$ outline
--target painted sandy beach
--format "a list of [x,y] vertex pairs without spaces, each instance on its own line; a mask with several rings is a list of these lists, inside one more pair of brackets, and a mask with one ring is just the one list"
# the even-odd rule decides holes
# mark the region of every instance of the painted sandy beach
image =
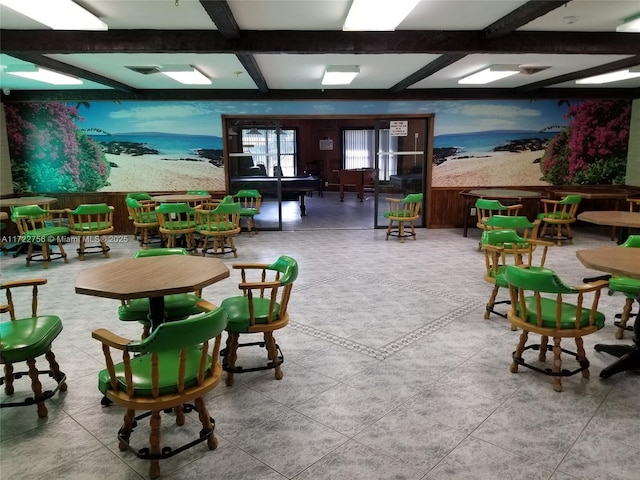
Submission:
[[[206,160],[169,160],[160,155],[118,155],[106,154],[107,160],[118,166],[112,167],[109,179],[110,185],[99,190],[105,192],[125,192],[141,190],[152,191],[184,191],[198,189],[221,192],[225,191],[224,168],[215,166]],[[522,152],[494,152],[490,156],[469,158],[450,158],[438,165],[433,165],[432,186],[437,187],[510,186],[528,186],[549,185],[541,177],[540,165],[536,160],[542,156],[542,151],[524,151]]]
[[107,160],[118,167],[112,166],[109,181],[110,185],[102,188],[101,192],[127,192],[144,190],[152,192],[165,191],[205,190],[223,192],[225,188],[224,168],[215,166],[206,159],[196,160],[172,160],[160,155],[148,155],[106,154]]
[[462,158],[450,158],[438,165],[433,165],[432,186],[437,187],[462,186],[466,187],[485,186],[529,186],[550,185],[545,181],[539,179],[542,175],[539,162],[535,162],[543,155],[542,151],[525,150],[521,152],[495,152],[486,157]]

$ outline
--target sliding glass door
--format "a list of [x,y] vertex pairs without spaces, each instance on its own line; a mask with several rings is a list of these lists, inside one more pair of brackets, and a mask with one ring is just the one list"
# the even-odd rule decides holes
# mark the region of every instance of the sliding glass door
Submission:
[[386,198],[404,198],[407,194],[422,192],[425,200],[422,211],[424,216],[414,225],[418,228],[425,225],[425,205],[427,196],[428,150],[428,118],[404,118],[400,117],[395,119],[380,119],[376,120],[375,134],[377,150],[375,157],[375,166],[378,172],[377,181],[375,187],[375,198],[374,227],[384,227],[388,226],[388,221],[384,216],[384,212],[388,211],[388,202]]

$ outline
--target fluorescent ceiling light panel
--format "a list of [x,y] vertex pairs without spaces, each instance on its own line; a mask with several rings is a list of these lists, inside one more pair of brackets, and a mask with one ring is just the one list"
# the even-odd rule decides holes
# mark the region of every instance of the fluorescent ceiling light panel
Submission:
[[520,70],[518,65],[494,65],[458,80],[458,84],[487,84],[518,73]]
[[349,85],[359,73],[359,66],[350,66],[336,65],[334,66],[327,66],[322,81],[322,85]]
[[5,73],[21,77],[56,85],[79,85],[83,83],[80,79],[62,74],[32,65],[25,65],[27,66],[6,67]]
[[48,26],[55,30],[108,30],[108,25],[102,21],[97,17],[74,2],[70,0],[0,0],[0,4],[5,6],[40,23]]
[[407,16],[413,10],[420,0],[354,0],[349,11],[343,27],[343,31],[393,31]]
[[207,85],[212,84],[212,81],[193,66],[165,66],[160,68],[160,72],[169,77],[183,84],[190,85]]
[[595,76],[584,78],[576,81],[577,84],[599,84],[608,83],[640,77],[640,66],[636,66],[628,69],[617,71]]
[[640,33],[640,14],[625,19],[623,24],[617,26],[616,30],[617,32],[632,33]]

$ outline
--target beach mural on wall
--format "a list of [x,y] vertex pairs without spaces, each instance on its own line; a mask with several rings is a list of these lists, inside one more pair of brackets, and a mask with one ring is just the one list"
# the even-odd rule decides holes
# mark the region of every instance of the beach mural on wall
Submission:
[[[571,102],[551,100],[534,101],[514,100],[419,101],[235,102],[210,101],[168,102],[145,101],[11,104],[6,106],[7,126],[14,184],[17,192],[91,191],[124,192],[137,190],[162,191],[197,189],[225,191],[221,115],[382,115],[435,114],[432,186],[531,186],[571,182],[576,175],[580,183],[604,183],[593,175],[581,174],[595,164],[600,175],[619,179],[624,173],[631,106],[627,100]],[[594,116],[600,119],[601,126],[590,134],[584,125],[593,125]],[[570,149],[581,151],[580,161],[570,155]],[[598,160],[605,157],[616,161],[599,166]],[[579,132],[578,141],[571,142],[571,132]],[[598,147],[605,141],[608,148]]]

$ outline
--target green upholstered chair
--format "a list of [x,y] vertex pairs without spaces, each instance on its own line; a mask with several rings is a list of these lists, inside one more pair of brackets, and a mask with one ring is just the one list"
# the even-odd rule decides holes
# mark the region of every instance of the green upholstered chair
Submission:
[[138,200],[131,197],[125,199],[130,218],[132,221],[141,246],[146,249],[153,242],[154,238],[159,238],[159,222],[155,211],[156,203],[150,200]]
[[234,240],[234,236],[240,233],[240,203],[235,202],[231,203],[226,203],[230,200],[224,200],[216,205],[212,203],[204,204],[200,208],[196,210],[196,230],[199,235],[201,244],[201,252],[204,257],[206,254],[219,255],[233,253],[234,257],[237,257],[237,250]]
[[[47,416],[48,411],[44,403],[46,399],[50,398],[59,390],[63,392],[67,390],[65,374],[61,372],[52,349],[52,344],[64,327],[59,316],[49,315],[38,315],[37,310],[38,287],[47,283],[47,279],[40,278],[1,282],[0,289],[6,292],[7,304],[0,304],[0,312],[9,314],[10,319],[0,323],[0,361],[4,366],[4,375],[0,384],[4,384],[5,392],[9,397],[15,394],[14,380],[26,376],[31,379],[31,387],[34,395],[22,401],[5,402],[0,406],[5,407],[26,406],[36,404],[38,417],[43,418]],[[14,298],[13,290],[23,287],[31,287],[31,295],[28,302],[31,306],[31,316],[17,318],[15,303],[23,303]],[[56,383],[55,389],[43,391],[39,374],[48,374]],[[36,359],[44,355],[49,364],[49,370],[39,369],[36,365]],[[15,372],[14,365],[25,361],[29,371]]]
[[[582,337],[597,331],[604,326],[605,315],[597,311],[601,290],[609,284],[606,280],[597,280],[593,282],[576,286],[567,285],[550,269],[529,269],[511,265],[506,268],[505,277],[509,286],[511,305],[508,314],[508,318],[514,327],[521,329],[519,342],[513,354],[511,373],[517,373],[519,364],[553,378],[553,387],[555,391],[562,391],[561,378],[581,372],[584,379],[589,377],[589,364],[583,344]],[[538,362],[545,362],[547,351],[553,351],[553,360],[551,368],[546,368],[524,361],[523,354],[526,349],[539,350]],[[570,354],[576,358],[579,365],[574,371],[563,368],[561,353]],[[576,353],[561,348],[561,339],[566,337],[575,339]],[[541,337],[540,344],[527,344],[529,332],[538,333]],[[553,338],[553,345],[549,345],[549,338]],[[588,306],[588,296],[592,300]],[[575,299],[570,303],[565,299]]]
[[[85,204],[79,205],[75,210],[66,209],[69,222],[69,228],[72,235],[78,236],[80,240],[78,249],[77,250],[80,260],[84,260],[85,253],[101,253],[108,259],[110,248],[107,244],[104,235],[111,234],[114,230],[113,217],[114,207],[103,203],[101,204]],[[99,239],[99,245],[86,246],[86,237],[93,238]]]
[[[507,319],[507,315],[494,310],[496,303],[510,303],[510,300],[495,302],[500,288],[509,288],[504,275],[507,265],[522,265],[532,269],[544,268],[548,247],[554,243],[532,239],[527,239],[518,235],[514,230],[485,230],[481,237],[481,247],[484,252],[485,262],[485,269],[484,280],[494,286],[486,307],[484,318],[489,320],[491,312]],[[542,246],[542,252],[534,255],[537,246]],[[538,257],[537,262],[534,257]]]
[[536,239],[538,236],[538,232],[541,221],[537,219],[532,222],[525,216],[517,215],[502,215],[494,214],[485,223],[486,230],[495,229],[510,229],[515,231],[519,235],[524,238]]
[[[289,320],[288,306],[292,289],[298,274],[298,262],[289,256],[280,256],[273,264],[234,264],[232,268],[240,270],[241,276],[239,287],[243,295],[227,298],[222,301],[221,306],[228,314],[229,322],[226,329],[228,333],[226,347],[223,351],[223,368],[227,373],[226,383],[229,387],[235,382],[233,374],[275,368],[275,379],[282,379],[283,375],[280,365],[284,362],[282,353],[273,335],[274,331],[287,325]],[[255,346],[266,347],[268,359],[267,365],[251,367],[236,366],[237,348],[245,346]],[[240,344],[239,339],[242,334],[262,333],[264,341]]]
[[[494,229],[496,227],[487,226],[487,222],[495,215],[512,216],[518,216],[519,213],[523,206],[522,204],[508,205],[504,205],[498,200],[481,198],[476,200],[475,206],[477,219],[476,226],[483,231],[490,229]],[[480,243],[478,248],[480,251]]]
[[248,233],[251,234],[252,228],[255,233],[258,233],[257,226],[255,220],[255,216],[259,214],[261,205],[262,197],[259,191],[255,189],[244,189],[239,191],[232,197],[241,204],[240,217],[245,220]]
[[[386,233],[385,240],[388,240],[389,236],[395,236],[399,238],[401,242],[404,242],[404,238],[410,236],[416,241],[416,235],[414,226],[414,222],[419,220],[423,197],[423,193],[413,193],[401,199],[393,198],[386,198],[388,205],[388,211],[383,214],[389,221],[388,227]],[[408,225],[409,233],[405,230]]]
[[190,190],[186,192],[186,195],[192,195],[201,196],[201,198],[199,199],[187,202],[191,206],[195,208],[209,201],[210,201],[211,196],[208,190]]
[[[202,300],[200,290],[193,293],[172,294],[164,296],[166,316],[166,321],[172,321],[181,320],[193,315],[203,312],[198,305]],[[142,339],[149,336],[151,323],[148,318],[149,312],[149,298],[140,298],[123,301],[121,305],[118,309],[118,318],[122,321],[137,321],[143,325]],[[134,257],[137,258],[165,255],[186,255],[190,254],[184,248],[155,248],[137,251]]]
[[[227,323],[226,312],[209,304],[211,310],[185,320],[163,323],[147,338],[141,341],[128,340],[105,329],[94,330],[91,336],[102,343],[107,368],[98,373],[98,388],[109,400],[126,409],[123,425],[118,432],[119,450],[131,450],[138,458],[150,460],[149,476],[154,479],[160,476],[159,461],[205,441],[210,450],[217,448],[217,440],[214,434],[215,422],[210,416],[204,401],[204,396],[220,383],[222,370],[218,360],[222,333]],[[196,410],[202,427],[196,431],[194,440],[177,448],[160,447],[161,412],[169,412],[173,409],[177,426],[185,425],[185,413]],[[133,448],[130,444],[131,436],[139,421],[150,415],[149,448]],[[117,350],[117,359],[123,358],[122,363],[114,364],[111,349]],[[143,411],[136,417],[136,411]]]
[[[609,290],[612,292],[618,292],[623,294],[626,298],[622,313],[615,316],[620,318],[615,323],[618,328],[616,332],[616,338],[623,339],[625,330],[633,331],[633,326],[628,326],[627,323],[631,315],[633,303],[640,298],[640,279],[636,279],[622,276],[612,276],[609,280]],[[640,235],[630,235],[624,243],[619,246],[622,248],[636,248],[640,249]]]
[[[70,234],[70,230],[62,220],[66,214],[66,210],[46,210],[37,205],[17,206],[12,213],[12,219],[17,225],[22,241],[28,243],[28,248],[26,260],[26,265],[30,266],[30,261],[42,261],[44,268],[48,268],[48,263],[53,260],[62,258],[68,264],[67,255],[63,247],[63,241],[66,241]],[[36,245],[41,246],[41,251],[33,253]],[[52,244],[57,245],[58,252],[52,251]]]
[[196,232],[195,213],[195,208],[185,203],[164,203],[155,208],[156,213],[159,224],[159,231],[165,241],[167,247],[172,248],[178,246],[178,239],[182,239],[182,243],[189,252],[195,251],[196,247],[193,234]]
[[[539,214],[537,218],[542,222],[541,226],[540,237],[547,237],[554,238],[557,245],[562,245],[563,240],[572,243],[573,238],[571,228],[571,224],[576,222],[577,218],[577,210],[582,198],[579,194],[566,195],[562,200],[546,199],[541,199],[541,203],[543,207],[544,211]],[[547,233],[549,227],[553,232]]]

